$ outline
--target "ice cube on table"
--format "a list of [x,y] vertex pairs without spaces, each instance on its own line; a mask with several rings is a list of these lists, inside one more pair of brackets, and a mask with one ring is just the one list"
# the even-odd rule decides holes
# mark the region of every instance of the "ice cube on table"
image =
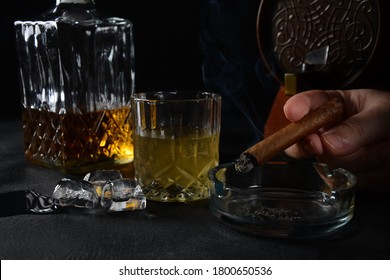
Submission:
[[107,181],[102,190],[101,201],[101,206],[107,209],[106,212],[116,212],[133,210],[146,209],[146,198],[143,193],[141,188],[134,180],[128,179],[117,179]]
[[97,193],[100,198],[102,190],[104,184],[109,180],[123,179],[121,172],[117,170],[111,169],[113,170],[97,170],[90,172],[85,175],[84,180],[89,182],[93,184]]
[[93,209],[99,205],[99,197],[97,193],[93,184],[84,180],[73,180],[66,178],[62,178],[56,186],[52,194],[53,204],[64,207],[69,206],[84,208]]

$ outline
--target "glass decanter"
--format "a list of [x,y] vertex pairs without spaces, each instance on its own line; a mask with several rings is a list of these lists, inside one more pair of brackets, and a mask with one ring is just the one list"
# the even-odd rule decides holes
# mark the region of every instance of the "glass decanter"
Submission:
[[133,146],[131,140],[130,97],[134,90],[134,61],[133,28],[131,21],[116,17],[101,17],[97,11],[93,0],[57,0],[54,9],[31,20],[15,20],[16,44],[19,67],[19,76],[22,99],[22,116],[25,156],[27,160],[33,163],[58,169],[68,173],[84,173],[95,169],[112,168],[118,165],[127,164],[133,160]]

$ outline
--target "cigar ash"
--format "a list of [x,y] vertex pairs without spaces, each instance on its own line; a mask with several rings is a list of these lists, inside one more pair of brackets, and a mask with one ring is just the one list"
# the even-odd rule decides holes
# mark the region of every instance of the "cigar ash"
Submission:
[[247,152],[245,152],[241,154],[239,158],[234,161],[234,164],[235,170],[241,173],[247,173],[249,172],[258,165],[257,160],[254,156]]

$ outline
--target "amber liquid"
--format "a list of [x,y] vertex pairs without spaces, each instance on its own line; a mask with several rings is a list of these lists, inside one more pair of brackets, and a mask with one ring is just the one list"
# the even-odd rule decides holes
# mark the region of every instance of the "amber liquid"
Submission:
[[164,201],[176,201],[183,202],[209,198],[209,190],[211,182],[208,178],[208,173],[211,168],[217,166],[219,158],[219,134],[209,135],[202,135],[191,133],[179,136],[163,137],[140,136],[135,133],[134,138],[135,154],[134,161],[136,178],[143,189],[145,195],[149,200]]
[[22,114],[23,128],[25,144],[25,156],[27,160],[37,164],[55,168],[68,173],[84,173],[96,169],[107,169],[133,161],[133,146],[131,140],[131,132],[130,107],[123,107],[118,109],[104,110],[81,114],[59,114],[43,110],[24,108]]

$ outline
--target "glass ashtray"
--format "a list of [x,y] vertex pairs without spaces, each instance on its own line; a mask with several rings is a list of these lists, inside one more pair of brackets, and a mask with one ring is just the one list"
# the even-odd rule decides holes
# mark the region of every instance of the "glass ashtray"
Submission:
[[266,237],[292,238],[296,239],[313,238],[327,236],[341,229],[351,221],[354,211],[356,177],[346,170],[339,168],[332,169],[325,164],[302,161],[277,161],[267,163],[253,169],[247,173],[242,173],[235,170],[234,163],[229,163],[220,165],[210,171],[209,177],[213,183],[211,188],[210,207],[212,214],[225,223],[237,230]]

